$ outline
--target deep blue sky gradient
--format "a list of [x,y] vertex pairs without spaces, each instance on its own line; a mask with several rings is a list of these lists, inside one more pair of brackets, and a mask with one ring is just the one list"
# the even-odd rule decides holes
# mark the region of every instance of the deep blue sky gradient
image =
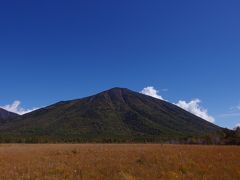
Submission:
[[226,117],[221,115],[231,112],[230,108],[240,104],[240,85],[239,81],[240,73],[240,1],[206,0],[187,1],[171,0],[161,1],[157,0],[97,1],[90,0],[82,1],[64,1],[60,0],[26,1],[9,0],[1,2],[0,9],[0,104],[4,105],[18,99],[23,103],[24,107],[36,107],[48,105],[57,101],[84,97],[115,86],[128,88],[139,91],[145,87],[151,85],[160,90],[167,88],[168,92],[159,92],[162,96],[172,102],[176,102],[181,99],[189,101],[194,98],[202,99],[202,104],[216,119],[216,123],[223,126],[231,127],[240,122],[240,116]]

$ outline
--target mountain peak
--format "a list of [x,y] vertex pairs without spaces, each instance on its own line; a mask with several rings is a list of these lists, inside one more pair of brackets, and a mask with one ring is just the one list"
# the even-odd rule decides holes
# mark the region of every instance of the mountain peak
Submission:
[[113,87],[115,88],[112,88],[108,90],[104,91],[98,94],[106,94],[118,96],[122,96],[123,94],[127,94],[132,93],[134,92],[130,90],[130,89],[118,87]]
[[113,87],[115,88],[112,88],[108,90],[107,91],[107,92],[116,91],[132,91],[127,88],[117,87]]
[[141,94],[125,88],[116,87],[95,95],[80,99],[62,102],[43,108],[20,117],[15,122],[6,123],[0,127],[1,132],[15,136],[19,134],[24,138],[31,135],[40,138],[44,137],[55,138],[59,141],[73,139],[77,139],[82,142],[103,142],[107,139],[113,139],[119,142],[133,142],[149,140],[150,141],[160,141],[175,138],[183,138],[191,136],[197,136],[219,130],[220,128],[170,103]]

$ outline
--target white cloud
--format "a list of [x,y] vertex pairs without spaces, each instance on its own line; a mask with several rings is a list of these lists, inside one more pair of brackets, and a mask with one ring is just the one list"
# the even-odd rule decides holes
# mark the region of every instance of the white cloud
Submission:
[[21,105],[21,102],[17,100],[12,103],[12,104],[1,106],[0,107],[1,108],[11,112],[16,113],[20,115],[22,115],[33,111],[38,109],[39,108],[35,108],[27,109],[23,108],[19,105]]
[[[197,99],[194,99],[189,102],[183,101],[178,101],[178,103],[172,103],[187,111],[195,115],[212,123],[216,121],[215,120],[214,117],[210,116],[208,113],[207,109],[204,108],[200,106],[201,100]],[[160,92],[152,86],[148,86],[150,87],[145,87],[140,93],[151,96],[158,99],[164,100],[162,96],[158,93]]]
[[208,113],[207,109],[204,108],[200,106],[201,100],[197,99],[195,99],[188,102],[180,100],[176,105],[185,110],[195,115],[212,123],[216,120],[211,116]]
[[164,89],[163,89],[160,91],[166,92],[169,90],[166,88]]
[[159,99],[163,100],[162,96],[160,94],[159,96],[159,91],[152,86],[147,86],[149,87],[145,87],[140,93],[153,97]]
[[230,107],[230,111],[224,114],[219,115],[219,117],[223,118],[236,117],[240,117],[240,105],[236,106]]
[[227,113],[219,115],[219,117],[223,118],[236,117],[240,117],[240,112],[231,112]]
[[229,108],[231,111],[239,111],[240,109],[240,105],[236,105],[238,106],[233,106]]

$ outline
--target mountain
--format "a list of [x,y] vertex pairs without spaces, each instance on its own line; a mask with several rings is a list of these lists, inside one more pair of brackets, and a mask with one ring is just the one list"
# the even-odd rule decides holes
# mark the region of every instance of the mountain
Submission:
[[19,115],[5,110],[1,108],[0,109],[0,122],[5,121],[9,119],[12,119],[18,117]]
[[0,134],[1,138],[16,138],[26,139],[30,138],[42,142],[118,142],[141,142],[145,141],[158,142],[174,139],[184,138],[191,136],[201,136],[205,134],[220,130],[221,128],[194,115],[170,103],[123,88],[114,88],[92,96],[81,99],[68,101],[63,101],[27,114],[17,118],[0,126]]

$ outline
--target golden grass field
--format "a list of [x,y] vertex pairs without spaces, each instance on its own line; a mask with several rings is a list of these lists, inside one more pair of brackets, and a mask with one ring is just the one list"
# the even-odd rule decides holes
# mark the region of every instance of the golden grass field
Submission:
[[113,179],[127,180],[142,179],[146,180],[155,179],[212,179],[216,180],[223,179],[240,179],[240,147],[232,146],[202,146],[180,145],[160,145],[148,144],[150,145],[134,144],[119,145],[111,144],[84,144],[80,145],[76,144],[58,144],[54,145],[44,144],[31,145],[11,144],[7,145],[0,145],[0,179],[104,179],[115,180]]

